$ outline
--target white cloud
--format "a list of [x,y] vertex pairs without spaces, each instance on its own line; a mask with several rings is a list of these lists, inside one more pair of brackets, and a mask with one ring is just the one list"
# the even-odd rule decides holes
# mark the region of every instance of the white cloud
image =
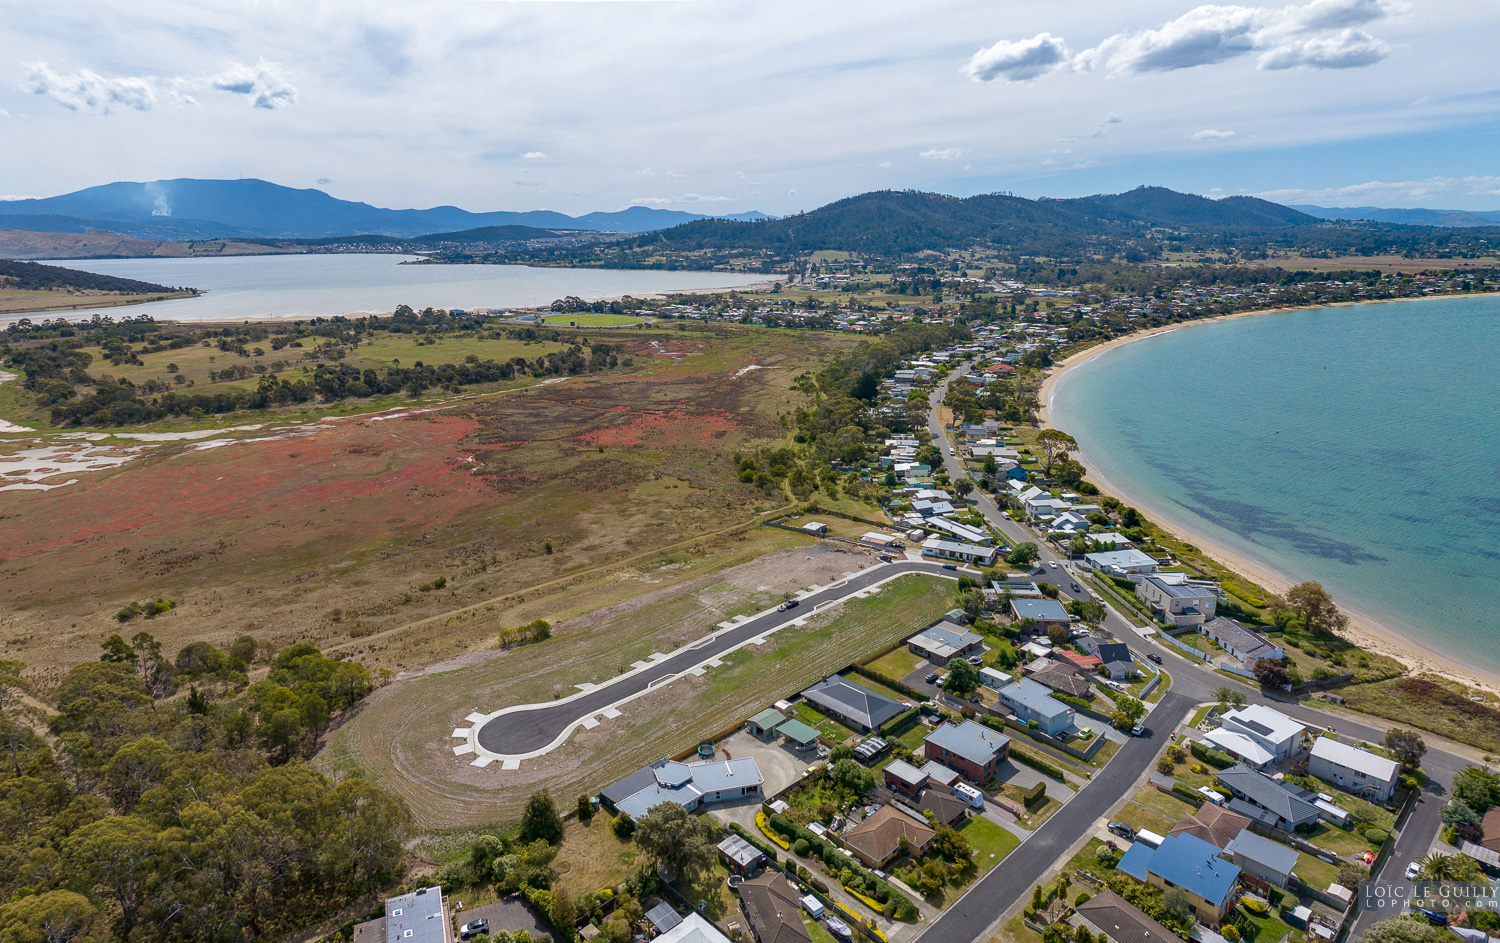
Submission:
[[890,161],[884,161],[877,164],[878,167],[883,168],[888,168],[892,165]]
[[1002,79],[1013,82],[1026,81],[1063,67],[1071,54],[1062,39],[1044,31],[1027,40],[1000,41],[975,53],[964,67],[963,72],[976,82],[994,82]]
[[635,176],[645,176],[647,177],[655,175],[653,171],[650,167],[646,167],[635,172]]
[[1259,57],[1258,64],[1261,69],[1280,70],[1301,67],[1324,69],[1358,68],[1379,62],[1390,53],[1386,43],[1361,30],[1345,29],[1331,35],[1295,40],[1276,46]]
[[730,201],[731,197],[725,196],[715,196],[687,193],[677,197],[646,197],[636,198],[630,201],[630,205],[640,205],[656,207],[674,206],[676,205]]
[[1220,63],[1258,52],[1257,67],[1264,70],[1357,68],[1373,64],[1389,56],[1389,45],[1357,27],[1385,19],[1393,12],[1390,0],[1314,0],[1301,6],[1257,7],[1234,5],[1200,5],[1158,27],[1124,31],[1107,37],[1096,45],[1071,56],[1063,39],[1043,32],[1029,40],[1001,41],[975,54],[963,69],[975,81],[1024,81],[1062,68],[1123,74],[1166,72]]
[[51,98],[72,111],[93,110],[108,114],[123,108],[148,112],[158,104],[157,82],[153,77],[135,77],[106,78],[89,69],[82,69],[73,73],[57,73],[44,62],[26,63],[26,80],[23,87],[33,93]]
[[923,151],[918,154],[920,158],[932,160],[953,160],[959,158],[964,153],[960,148],[948,147],[947,148],[937,149],[936,148]]
[[1404,204],[1412,207],[1424,201],[1430,204],[1434,200],[1500,196],[1500,175],[1472,175],[1462,177],[1432,177],[1419,180],[1393,181],[1372,181],[1337,187],[1281,189],[1262,192],[1254,195],[1281,203],[1308,203],[1343,206]]
[[262,58],[253,66],[236,62],[223,72],[209,78],[212,89],[248,97],[255,108],[270,110],[288,109],[297,103],[297,89],[290,83],[286,68],[277,62],[270,62]]
[[543,160],[548,158],[548,155],[543,152],[537,151],[530,151],[521,155],[523,159],[532,160]]
[[1196,132],[1190,135],[1191,140],[1196,141],[1218,141],[1231,139],[1237,136],[1236,132],[1229,130],[1224,130],[1205,129]]

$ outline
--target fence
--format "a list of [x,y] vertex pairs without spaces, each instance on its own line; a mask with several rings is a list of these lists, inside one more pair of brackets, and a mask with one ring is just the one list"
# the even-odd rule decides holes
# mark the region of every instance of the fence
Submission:
[[1157,632],[1158,640],[1171,644],[1185,654],[1203,661],[1210,661],[1212,656],[1184,643],[1167,633],[1163,632]]
[[1158,670],[1154,674],[1152,678],[1141,691],[1139,695],[1139,699],[1143,700],[1157,687],[1161,680],[1162,676],[1162,672]]

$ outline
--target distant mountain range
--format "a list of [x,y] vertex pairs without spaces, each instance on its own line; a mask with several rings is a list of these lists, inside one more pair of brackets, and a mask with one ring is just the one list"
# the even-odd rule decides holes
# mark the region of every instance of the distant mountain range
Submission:
[[1365,220],[1385,223],[1463,228],[1500,225],[1500,211],[1474,211],[1415,208],[1383,208],[1367,206],[1340,208],[1333,208],[1314,205],[1291,205],[1291,208],[1323,219],[1336,220]]
[[615,212],[596,212],[577,217],[550,211],[473,213],[453,206],[397,210],[337,199],[318,189],[293,189],[257,179],[211,180],[185,178],[144,183],[118,182],[48,198],[0,201],[0,228],[48,232],[76,233],[105,230],[142,239],[181,240],[224,238],[316,238],[367,234],[407,237],[499,226],[629,233],[649,232],[703,219],[756,220],[770,218],[757,212],[718,217],[638,206]]

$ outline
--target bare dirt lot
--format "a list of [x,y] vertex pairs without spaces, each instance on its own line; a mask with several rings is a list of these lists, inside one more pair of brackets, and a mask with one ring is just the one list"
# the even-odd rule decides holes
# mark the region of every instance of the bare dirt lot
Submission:
[[[0,579],[8,589],[0,606],[0,652],[26,662],[43,692],[71,664],[94,657],[107,634],[148,629],[169,653],[198,638],[221,644],[244,632],[280,646],[304,640],[356,654],[376,669],[421,666],[486,647],[497,630],[540,616],[557,621],[625,596],[619,575],[676,555],[760,553],[763,538],[713,545],[785,500],[738,481],[730,455],[782,439],[778,415],[800,399],[788,381],[844,340],[803,333],[698,329],[633,333],[628,342],[643,364],[630,372],[584,377],[422,412],[333,419],[297,434],[237,433],[233,443],[206,449],[202,441],[154,442],[125,464],[71,475],[78,482],[48,491],[0,491]],[[177,609],[147,623],[118,624],[113,615],[128,603],[159,597],[179,601]],[[440,576],[449,581],[441,591],[420,589]],[[36,446],[11,440],[0,453]],[[772,369],[738,372],[752,362]]]

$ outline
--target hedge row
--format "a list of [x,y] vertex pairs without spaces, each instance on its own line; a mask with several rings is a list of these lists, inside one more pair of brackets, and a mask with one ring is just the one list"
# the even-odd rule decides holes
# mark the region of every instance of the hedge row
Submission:
[[1077,709],[1088,711],[1094,710],[1093,705],[1085,699],[1055,691],[1050,694],[1055,699]]
[[561,943],[574,943],[578,939],[576,928],[569,922],[559,919],[557,912],[558,899],[556,892],[550,890],[536,889],[527,884],[521,884],[520,893],[529,905],[539,914],[552,930]]
[[1027,752],[1019,750],[1012,746],[1009,753],[1011,759],[1033,768],[1044,774],[1061,782],[1066,782],[1065,774],[1062,770]]
[[1224,769],[1234,765],[1238,762],[1225,753],[1209,748],[1199,741],[1193,740],[1189,742],[1189,749],[1196,758],[1218,769]]

